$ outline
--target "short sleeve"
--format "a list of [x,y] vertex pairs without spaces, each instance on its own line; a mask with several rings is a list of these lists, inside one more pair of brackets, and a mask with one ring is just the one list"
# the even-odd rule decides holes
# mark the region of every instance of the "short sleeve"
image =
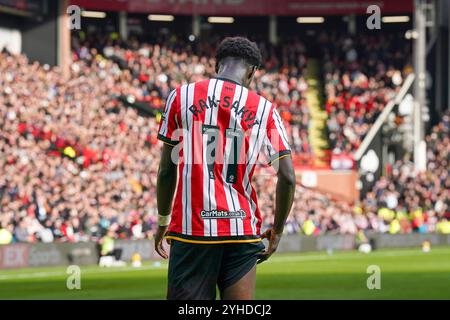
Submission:
[[179,105],[177,95],[177,90],[172,90],[167,99],[165,107],[164,112],[162,116],[158,133],[158,139],[169,145],[173,146],[177,145],[179,141],[179,137],[174,135],[175,130],[178,129],[178,115]]
[[283,122],[279,114],[273,105],[272,106],[270,112],[269,112],[266,129],[266,135],[264,141],[264,145],[265,151],[269,158],[269,163],[272,164],[276,160],[291,154],[291,150],[288,139],[285,127],[284,128]]

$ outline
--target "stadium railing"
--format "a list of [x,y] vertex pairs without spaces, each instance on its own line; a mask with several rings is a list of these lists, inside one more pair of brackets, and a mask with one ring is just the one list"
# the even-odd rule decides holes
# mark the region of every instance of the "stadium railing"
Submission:
[[396,105],[400,104],[403,99],[408,92],[411,87],[413,83],[416,75],[412,73],[408,75],[396,97],[390,101],[388,103],[383,110],[375,122],[372,126],[354,155],[355,161],[359,161],[365,153],[375,136],[381,128],[388,118],[388,116]]

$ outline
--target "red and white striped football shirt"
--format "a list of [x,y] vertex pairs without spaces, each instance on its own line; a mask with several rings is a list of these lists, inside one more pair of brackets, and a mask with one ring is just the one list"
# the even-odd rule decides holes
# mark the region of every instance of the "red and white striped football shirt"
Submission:
[[171,92],[168,98],[157,137],[164,142],[173,146],[172,160],[178,161],[179,179],[174,202],[171,222],[168,237],[195,242],[245,242],[260,241],[261,216],[258,207],[256,193],[251,182],[258,156],[263,153],[272,161],[290,153],[287,135],[280,116],[271,102],[242,86],[230,80],[218,78],[212,79],[184,85]]

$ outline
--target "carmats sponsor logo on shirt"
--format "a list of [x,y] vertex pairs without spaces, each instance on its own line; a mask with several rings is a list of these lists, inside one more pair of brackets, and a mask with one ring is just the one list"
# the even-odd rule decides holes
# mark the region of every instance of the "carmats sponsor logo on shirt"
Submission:
[[200,214],[203,219],[225,219],[238,218],[243,219],[247,216],[244,210],[241,209],[237,211],[224,211],[212,210],[210,211],[202,210]]

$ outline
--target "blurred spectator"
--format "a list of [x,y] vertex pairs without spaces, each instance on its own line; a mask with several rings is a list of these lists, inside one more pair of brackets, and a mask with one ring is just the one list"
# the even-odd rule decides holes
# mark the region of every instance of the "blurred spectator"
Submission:
[[[7,228],[3,228],[1,224],[0,225],[0,245],[3,245],[12,243],[13,239],[13,235],[11,231]],[[11,229],[12,225],[9,225],[10,229]]]

